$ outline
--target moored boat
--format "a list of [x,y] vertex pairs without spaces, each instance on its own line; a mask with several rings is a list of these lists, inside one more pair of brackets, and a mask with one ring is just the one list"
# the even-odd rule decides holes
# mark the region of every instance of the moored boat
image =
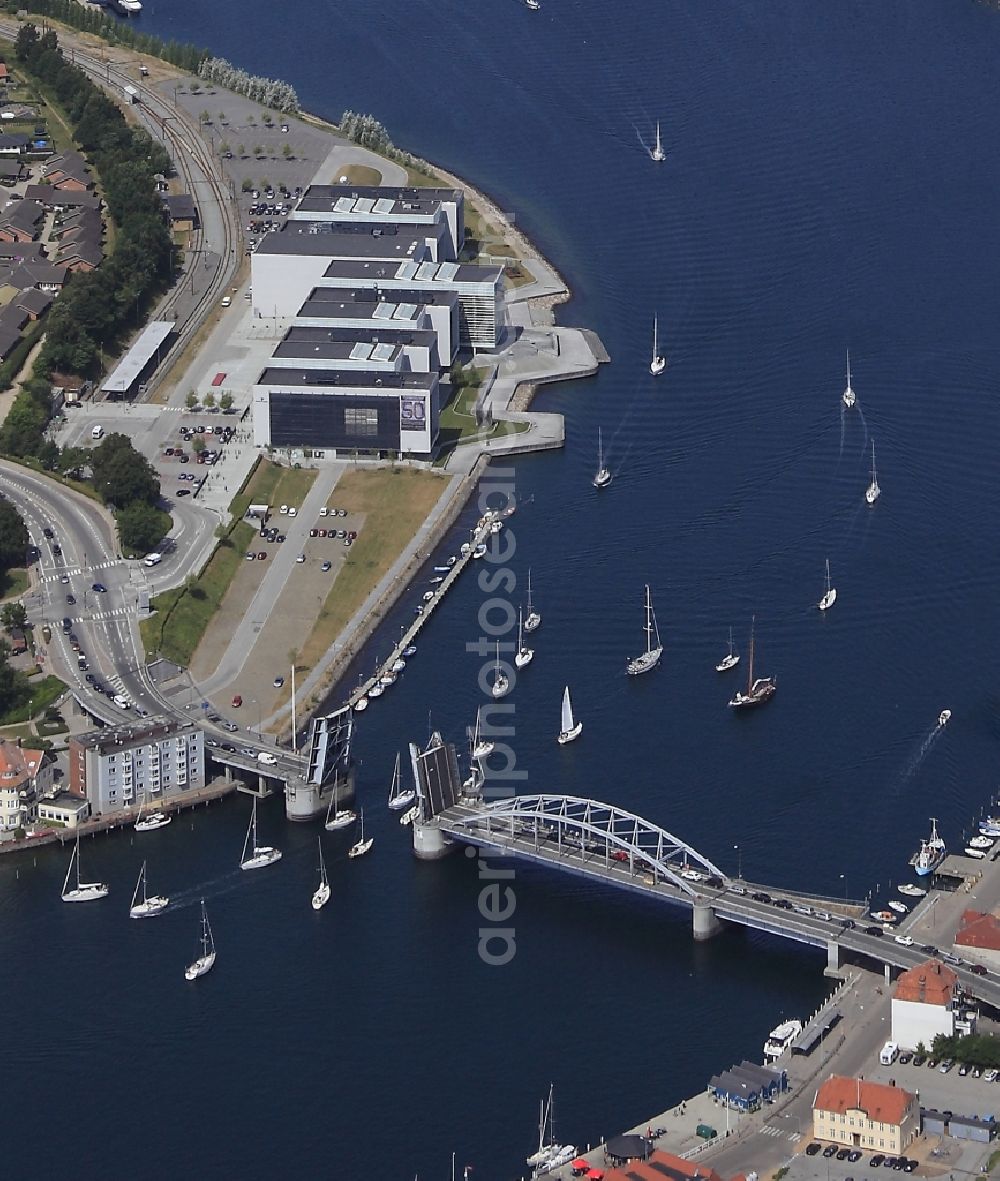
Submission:
[[911,883],[904,883],[897,886],[898,892],[908,897],[918,898],[926,896],[927,891]]
[[880,923],[891,924],[897,922],[897,916],[891,911],[887,910],[871,911],[871,917]]
[[791,1045],[801,1032],[803,1027],[802,1022],[797,1019],[791,1019],[780,1024],[770,1033],[764,1044],[763,1051],[765,1066],[781,1056]]
[[898,914],[903,915],[908,914],[908,907],[903,903],[896,900],[890,900],[887,905],[893,911]]
[[974,848],[969,845],[964,850],[965,855],[974,859],[983,859],[986,857],[986,853],[982,850],[978,848]]
[[936,818],[931,818],[932,829],[930,838],[926,841],[922,840],[918,851],[911,858],[910,863],[918,876],[928,876],[944,861],[947,852],[944,840],[939,836],[936,826]]

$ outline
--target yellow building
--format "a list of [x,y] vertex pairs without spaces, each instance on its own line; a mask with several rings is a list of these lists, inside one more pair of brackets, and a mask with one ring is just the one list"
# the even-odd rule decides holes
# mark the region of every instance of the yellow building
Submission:
[[859,1079],[833,1075],[819,1086],[813,1105],[814,1137],[849,1147],[900,1155],[919,1133],[919,1104],[916,1096],[900,1088]]

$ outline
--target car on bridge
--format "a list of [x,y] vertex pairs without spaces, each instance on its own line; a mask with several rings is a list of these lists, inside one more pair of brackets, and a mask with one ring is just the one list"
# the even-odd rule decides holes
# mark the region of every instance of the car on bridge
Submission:
[[864,932],[865,934],[877,937],[882,937],[884,933],[880,927],[874,926],[869,926],[864,928]]
[[264,765],[273,766],[277,764],[277,760],[274,755],[267,751],[260,751],[256,756],[258,762]]
[[971,972],[977,975],[983,976],[988,974],[988,970],[986,966],[982,964],[973,964],[970,968]]

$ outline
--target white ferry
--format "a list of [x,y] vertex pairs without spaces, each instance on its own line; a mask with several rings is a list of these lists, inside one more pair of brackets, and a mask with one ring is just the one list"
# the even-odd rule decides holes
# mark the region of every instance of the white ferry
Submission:
[[801,1033],[803,1026],[801,1021],[797,1019],[792,1019],[781,1024],[772,1030],[764,1044],[763,1049],[765,1064],[772,1062],[781,1056],[791,1045],[797,1036]]

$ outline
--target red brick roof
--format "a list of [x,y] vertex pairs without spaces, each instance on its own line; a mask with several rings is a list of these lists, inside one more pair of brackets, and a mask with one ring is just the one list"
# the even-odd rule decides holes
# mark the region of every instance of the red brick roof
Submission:
[[955,944],[965,946],[993,950],[1000,950],[1000,923],[995,915],[968,910],[962,916],[961,925],[955,938]]
[[660,1150],[655,1150],[646,1161],[634,1160],[623,1166],[605,1171],[605,1181],[723,1181],[714,1170]]
[[957,974],[937,959],[932,959],[902,973],[897,980],[892,997],[897,1000],[945,1006],[951,1003],[957,984]]
[[44,757],[44,751],[20,747],[15,743],[0,739],[0,786],[5,787],[17,786],[37,774]]
[[901,1124],[907,1109],[914,1099],[913,1095],[901,1088],[848,1077],[833,1075],[820,1085],[814,1104],[814,1109],[845,1114],[850,1110],[861,1109],[870,1121],[897,1125]]

